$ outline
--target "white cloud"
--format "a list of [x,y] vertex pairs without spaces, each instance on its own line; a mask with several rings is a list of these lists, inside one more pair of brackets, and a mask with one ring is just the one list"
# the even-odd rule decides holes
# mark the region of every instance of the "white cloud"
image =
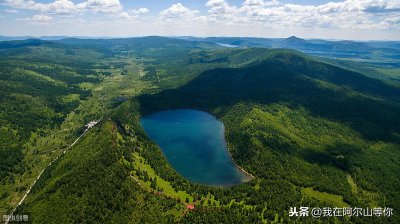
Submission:
[[21,20],[23,21],[25,21],[35,24],[47,24],[52,22],[53,20],[53,18],[49,16],[42,14],[38,15],[36,15],[31,18],[27,18]]
[[35,1],[31,0],[1,0],[2,3],[9,6],[20,9],[25,9],[43,12],[48,12],[57,14],[72,13],[76,12],[78,9],[76,5],[72,2],[68,0],[57,0],[53,2],[49,3],[39,3]]
[[[77,5],[78,8],[82,8],[90,10],[94,12],[99,13],[112,14],[121,12],[123,10],[123,6],[121,4],[119,0],[89,0],[86,2],[84,2]],[[63,0],[65,1],[67,0]]]
[[[312,5],[282,4],[275,0],[271,1],[257,0],[244,0],[243,4],[239,7],[232,6],[225,0],[209,0],[204,6],[209,7],[208,14],[205,21],[229,24],[234,24],[253,25],[258,24],[266,27],[279,28],[285,27],[322,28],[364,29],[384,29],[389,26],[393,29],[400,29],[400,26],[396,19],[400,12],[400,0],[347,0],[340,2],[331,2],[316,6]],[[379,16],[375,15],[379,12]]]
[[[400,29],[400,24],[396,22],[400,12],[400,0],[347,0],[316,5],[283,4],[276,0],[243,0],[242,5],[236,6],[229,4],[229,0],[209,0],[204,4],[208,9],[206,14],[200,15],[199,11],[194,9],[190,9],[179,3],[174,4],[170,7],[160,12],[157,21],[180,19],[182,21],[198,21],[202,23],[236,24],[252,26],[256,24],[264,27],[268,27],[293,28],[291,27],[346,29],[386,29],[388,26],[391,29]],[[36,0],[0,0],[0,3],[18,9],[27,9],[37,11],[43,14],[52,15],[72,15],[85,12],[90,12],[106,14],[110,14],[112,18],[121,19],[143,18],[141,16],[149,12],[148,8],[141,8],[132,10],[124,11],[120,0],[83,0],[79,3],[75,3],[71,0],[54,0],[48,3],[40,3]]]
[[138,9],[128,10],[128,13],[132,15],[138,15],[145,14],[151,12],[146,8],[140,8]]
[[243,4],[243,5],[248,6],[264,6],[264,1],[262,0],[245,0]]
[[243,4],[243,6],[251,6],[249,7],[256,6],[269,6],[278,5],[280,4],[279,1],[275,0],[264,2],[264,0],[245,0]]
[[400,1],[396,0],[347,0],[343,2],[330,2],[326,4],[316,7],[319,11],[324,12],[351,12],[358,11],[371,12],[371,13],[375,12],[379,12],[390,11],[394,9],[400,10]]
[[48,12],[54,14],[73,14],[77,12],[82,10],[83,9],[76,6],[72,1],[66,0],[56,0],[56,1],[46,4],[41,3],[37,3],[33,6],[38,10],[44,12]]
[[[241,5],[232,5],[233,0],[209,0],[205,2],[206,13],[201,13],[196,9],[185,6],[181,3],[174,4],[157,14],[149,14],[150,8],[141,8],[129,10],[125,10],[120,0],[46,0],[46,4],[38,0],[0,0],[0,4],[10,6],[14,10],[24,9],[33,11],[40,15],[35,18],[29,18],[29,21],[46,20],[43,14],[51,18],[53,24],[62,30],[63,26],[62,20],[74,25],[79,19],[86,18],[85,22],[80,27],[101,23],[104,19],[110,27],[104,27],[108,35],[109,30],[116,30],[117,23],[123,24],[121,32],[133,32],[137,33],[147,31],[149,35],[156,34],[163,34],[170,35],[174,34],[189,35],[193,33],[208,35],[246,35],[250,36],[261,35],[271,36],[273,30],[279,30],[279,35],[295,35],[310,36],[319,33],[327,32],[327,37],[332,33],[344,32],[344,35],[359,35],[368,33],[375,38],[386,33],[391,33],[392,37],[400,38],[400,0],[334,0],[328,3],[317,5],[288,4],[274,0],[243,0]],[[108,15],[103,17],[89,15],[84,17],[85,13],[99,13]],[[133,30],[127,28],[127,24],[142,28]],[[101,32],[97,25],[91,26],[97,28],[92,32]],[[6,15],[4,9],[3,18],[10,17]],[[174,29],[171,29],[171,24],[174,24]],[[9,29],[13,30],[11,24]]]
[[122,12],[119,16],[120,19],[124,19],[127,20],[135,18],[138,18],[150,12],[147,8],[138,8],[140,9],[135,9],[129,10],[125,12]]
[[28,9],[32,7],[36,2],[32,0],[0,0],[0,3],[4,5],[9,5],[7,6],[23,9]]
[[226,4],[225,0],[210,0],[204,5],[208,7],[219,6],[225,4]]
[[400,15],[396,15],[398,16],[395,16],[388,18],[381,22],[380,26],[384,28],[388,29],[388,30],[397,28],[398,29],[400,25]]
[[237,8],[233,6],[230,6],[226,0],[210,0],[204,5],[211,8],[208,10],[208,14],[212,15],[216,15],[233,14],[237,9]]
[[192,10],[188,8],[187,8],[180,3],[176,3],[169,8],[159,13],[162,18],[173,19],[188,19],[192,18],[198,14],[200,12],[197,10]]
[[32,0],[0,0],[0,3],[12,7],[19,9],[25,9],[37,11],[44,12],[52,14],[73,14],[86,11],[89,11],[97,13],[111,14],[120,13],[123,9],[123,7],[119,0],[88,0],[84,2],[76,4],[70,0],[56,0],[52,2],[48,3],[40,3],[36,1]]
[[10,9],[4,10],[6,13],[10,13],[13,14],[18,13],[18,10]]
[[52,17],[45,15],[34,15],[36,16],[32,17],[31,21],[34,22],[50,22],[54,19]]

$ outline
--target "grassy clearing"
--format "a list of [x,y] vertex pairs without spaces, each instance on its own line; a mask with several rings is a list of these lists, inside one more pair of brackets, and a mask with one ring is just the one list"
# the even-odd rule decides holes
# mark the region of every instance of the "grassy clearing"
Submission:
[[352,192],[355,194],[363,201],[371,207],[379,207],[378,202],[377,202],[381,196],[377,193],[369,191],[367,191],[358,186],[357,185],[353,178],[352,178],[349,174],[347,179],[352,189]]
[[78,83],[79,88],[83,89],[84,90],[90,90],[94,88],[95,84],[90,82],[83,82],[79,84]]
[[74,101],[79,101],[80,99],[80,95],[78,94],[68,94],[70,95],[66,95],[61,99],[66,103]]
[[351,206],[343,201],[343,197],[341,196],[328,193],[322,192],[317,191],[312,188],[302,188],[301,192],[305,195],[320,201],[331,204],[337,207],[349,207]]
[[358,191],[357,186],[353,179],[349,174],[347,177],[347,179],[351,187],[353,193],[357,194]]
[[[230,208],[233,206],[237,207],[241,207],[244,209],[249,210],[254,208],[254,206],[248,205],[245,204],[245,201],[239,201],[239,202],[233,199],[227,204],[223,205],[222,206],[220,200],[215,200],[215,196],[209,193],[200,197],[200,200],[194,201],[194,197],[190,195],[184,191],[177,191],[172,187],[171,183],[161,178],[156,174],[154,170],[138,152],[133,152],[134,160],[133,165],[136,171],[138,169],[142,172],[147,172],[149,179],[157,179],[157,185],[162,191],[162,195],[179,200],[184,203],[188,198],[189,203],[193,203],[199,205],[216,208],[222,208],[220,207]],[[133,170],[131,174],[132,174],[136,181],[138,181],[142,187],[148,191],[153,192],[157,192],[155,189],[151,187],[151,181],[144,181],[140,174]]]
[[[153,178],[152,179],[156,178],[157,180],[157,186],[161,188],[162,190],[162,194],[163,194],[169,197],[181,200],[183,202],[185,202],[187,197],[188,198],[190,203],[193,202],[194,198],[190,195],[188,194],[184,191],[176,191],[169,182],[163,179],[158,176],[150,165],[146,163],[145,159],[142,157],[136,152],[134,154],[134,166],[137,170],[138,168],[142,171],[146,171],[148,174],[149,178]],[[154,191],[156,189],[151,188],[151,182],[149,181],[145,181],[139,177],[138,173],[133,172],[132,173],[139,182],[141,186],[143,186],[146,190],[150,191]]]

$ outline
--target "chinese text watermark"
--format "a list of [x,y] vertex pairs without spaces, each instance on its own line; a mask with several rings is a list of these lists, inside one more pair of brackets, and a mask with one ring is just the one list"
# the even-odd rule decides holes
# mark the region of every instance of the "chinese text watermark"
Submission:
[[29,216],[27,215],[16,215],[12,214],[10,215],[3,215],[3,221],[7,223],[12,221],[13,222],[27,222],[29,220]]
[[388,207],[381,208],[381,207],[372,208],[348,207],[339,208],[337,207],[332,208],[330,207],[325,207],[321,208],[317,207],[312,208],[306,207],[290,207],[289,213],[289,217],[311,217],[315,218],[328,217],[343,217],[347,216],[360,217],[389,217],[393,215],[393,209]]

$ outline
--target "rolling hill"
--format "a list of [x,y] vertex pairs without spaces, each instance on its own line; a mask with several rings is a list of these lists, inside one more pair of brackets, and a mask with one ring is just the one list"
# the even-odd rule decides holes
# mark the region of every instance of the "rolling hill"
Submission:
[[[53,41],[28,40],[2,43],[0,48],[1,78],[1,100],[5,108],[2,112],[1,122],[11,128],[1,129],[7,140],[0,152],[17,159],[2,166],[3,175],[9,179],[2,184],[1,207],[8,212],[43,167],[55,158],[60,157],[47,168],[17,212],[32,215],[32,223],[53,222],[76,223],[160,223],[176,222],[191,223],[257,223],[270,221],[291,222],[297,219],[288,217],[289,207],[389,207],[399,211],[400,129],[400,87],[371,78],[355,70],[349,70],[294,50],[257,48],[224,48],[206,41],[195,41],[158,37],[145,37],[132,39],[96,40],[66,39]],[[207,111],[223,121],[228,148],[235,162],[257,178],[246,183],[228,188],[212,187],[190,183],[171,167],[157,145],[146,136],[139,122],[141,116],[161,110],[176,108],[189,108]],[[326,220],[307,218],[296,221],[317,223],[321,221],[359,223],[397,223],[400,217],[396,214],[391,217],[332,217]],[[103,119],[64,155],[62,149],[82,132],[82,125],[91,120]],[[303,40],[293,37],[285,40],[273,40],[287,44],[305,44]],[[192,211],[187,211],[187,203],[194,203],[197,208]],[[55,142],[52,150],[47,149],[50,142]],[[24,141],[29,142],[23,145],[12,145]],[[13,100],[20,102],[17,108]],[[16,113],[22,114],[13,119]]]

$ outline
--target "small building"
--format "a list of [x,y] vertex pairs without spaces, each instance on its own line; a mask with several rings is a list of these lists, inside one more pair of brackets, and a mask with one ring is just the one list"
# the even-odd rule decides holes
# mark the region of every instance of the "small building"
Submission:
[[88,129],[89,129],[96,125],[98,122],[99,121],[90,121],[89,123],[84,126]]

